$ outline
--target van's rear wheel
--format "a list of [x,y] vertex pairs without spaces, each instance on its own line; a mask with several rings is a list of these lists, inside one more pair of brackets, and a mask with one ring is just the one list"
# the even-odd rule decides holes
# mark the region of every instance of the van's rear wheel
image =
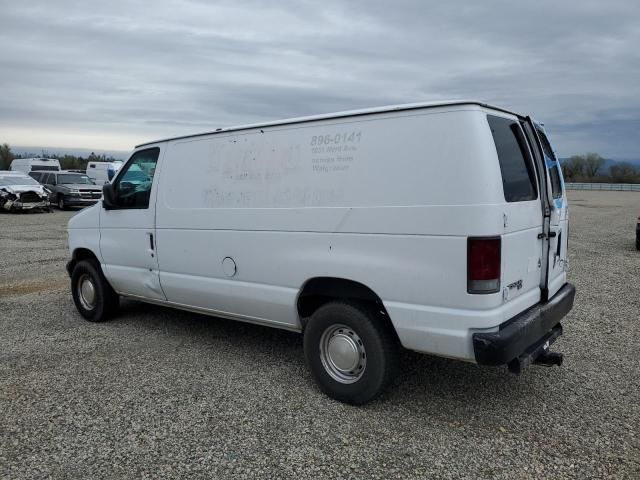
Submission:
[[71,284],[72,294],[75,305],[79,313],[87,320],[93,322],[99,322],[104,321],[111,317],[117,310],[119,306],[119,297],[108,283],[101,270],[97,262],[89,260],[81,260],[75,266],[72,273]]
[[306,327],[304,335],[304,349],[307,363],[315,379],[324,393],[340,401],[356,405],[360,405],[372,400],[380,394],[395,376],[398,360],[398,343],[394,334],[377,312],[372,308],[344,302],[332,302],[322,306],[315,311]]

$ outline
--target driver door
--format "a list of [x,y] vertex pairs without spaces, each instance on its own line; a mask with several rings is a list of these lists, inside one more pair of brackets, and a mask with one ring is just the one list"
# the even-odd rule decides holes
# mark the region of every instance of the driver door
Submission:
[[115,290],[122,294],[158,300],[166,300],[160,285],[155,240],[155,202],[157,194],[157,168],[162,146],[136,151],[118,174],[112,184],[115,195],[115,206],[107,210],[102,204],[100,214],[100,250],[104,263],[103,267],[105,275]]

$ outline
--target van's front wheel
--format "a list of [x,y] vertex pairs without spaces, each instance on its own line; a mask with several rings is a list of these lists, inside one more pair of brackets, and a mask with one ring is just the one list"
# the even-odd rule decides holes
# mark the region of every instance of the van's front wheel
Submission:
[[87,320],[93,322],[98,322],[105,321],[117,311],[119,304],[119,297],[109,284],[103,274],[97,262],[86,260],[81,260],[74,267],[71,278],[71,282],[72,296],[76,307],[79,313]]
[[304,335],[304,350],[308,366],[323,392],[331,397],[343,402],[358,405],[366,403],[379,395],[394,377],[397,368],[398,356],[398,342],[390,328],[373,308],[342,302],[332,302],[322,306],[315,311],[306,327]]

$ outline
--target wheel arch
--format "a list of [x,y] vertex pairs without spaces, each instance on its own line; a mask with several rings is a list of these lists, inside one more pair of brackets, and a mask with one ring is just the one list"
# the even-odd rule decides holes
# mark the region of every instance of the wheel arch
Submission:
[[91,250],[87,248],[79,247],[73,251],[71,260],[67,263],[66,268],[70,277],[74,268],[77,263],[82,260],[94,260],[100,266],[100,262],[96,254]]
[[373,289],[362,283],[351,279],[336,277],[314,277],[307,280],[302,286],[299,291],[296,303],[296,308],[303,330],[311,316],[319,307],[332,301],[340,300],[364,304],[378,311],[383,319],[396,335],[395,329],[380,297]]

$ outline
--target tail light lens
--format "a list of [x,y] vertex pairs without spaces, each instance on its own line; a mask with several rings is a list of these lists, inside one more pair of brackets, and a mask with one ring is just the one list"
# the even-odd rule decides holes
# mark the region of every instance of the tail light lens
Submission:
[[467,255],[468,273],[467,292],[474,294],[482,294],[495,293],[500,290],[501,260],[501,241],[500,237],[494,237],[492,238],[468,238],[468,251]]

